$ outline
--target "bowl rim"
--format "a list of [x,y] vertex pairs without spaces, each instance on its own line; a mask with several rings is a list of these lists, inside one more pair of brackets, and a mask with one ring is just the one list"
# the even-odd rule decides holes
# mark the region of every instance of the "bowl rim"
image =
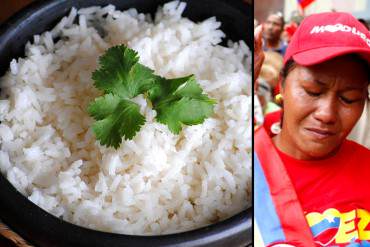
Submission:
[[[241,212],[226,219],[210,225],[184,232],[159,235],[132,235],[104,232],[87,228],[64,221],[45,211],[35,204],[22,194],[9,182],[4,174],[0,172],[0,207],[0,219],[6,224],[15,232],[26,239],[30,243],[37,243],[41,239],[45,240],[46,238],[41,236],[47,233],[49,238],[50,229],[55,232],[50,236],[55,238],[55,240],[60,241],[64,238],[70,239],[74,245],[73,238],[77,238],[83,236],[89,236],[89,241],[101,238],[110,238],[115,241],[119,240],[124,242],[125,246],[131,246],[129,242],[133,243],[137,246],[153,245],[156,241],[160,241],[162,246],[166,246],[179,244],[179,238],[184,246],[202,246],[206,243],[214,243],[225,238],[230,238],[230,234],[247,234],[245,239],[251,243],[252,223],[252,217],[253,209],[251,205],[246,209]],[[21,9],[0,24],[0,50],[2,50],[10,39],[16,32],[15,26],[21,26],[26,24],[29,19],[51,9],[57,6],[66,4],[69,0],[47,0],[49,1],[36,0]],[[37,229],[34,222],[45,222],[50,224]],[[214,2],[222,2],[227,3],[227,0],[211,0]],[[63,235],[64,229],[68,229],[67,235]],[[39,237],[37,241],[31,237],[35,235]],[[2,198],[11,198],[11,200],[3,200]],[[101,5],[104,3],[98,2],[96,5]],[[21,208],[21,214],[16,208]],[[108,242],[107,246],[114,244]],[[63,231],[57,230],[63,227]],[[247,4],[252,8],[246,1],[244,4]],[[186,2],[189,0],[181,0]],[[40,217],[40,221],[36,219]]]

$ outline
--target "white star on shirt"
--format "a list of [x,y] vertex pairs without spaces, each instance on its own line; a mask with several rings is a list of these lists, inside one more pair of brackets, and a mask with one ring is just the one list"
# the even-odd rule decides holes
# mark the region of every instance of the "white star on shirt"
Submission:
[[326,216],[326,220],[327,219],[329,223],[331,223],[335,222],[334,217],[335,219],[335,216],[330,214]]

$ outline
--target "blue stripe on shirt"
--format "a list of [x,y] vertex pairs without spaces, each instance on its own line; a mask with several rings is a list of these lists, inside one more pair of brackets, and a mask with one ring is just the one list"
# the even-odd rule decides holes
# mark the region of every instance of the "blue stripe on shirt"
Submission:
[[271,196],[270,190],[263,172],[258,156],[254,152],[254,215],[264,242],[266,245],[274,242],[285,241],[285,236],[279,219],[274,206]]

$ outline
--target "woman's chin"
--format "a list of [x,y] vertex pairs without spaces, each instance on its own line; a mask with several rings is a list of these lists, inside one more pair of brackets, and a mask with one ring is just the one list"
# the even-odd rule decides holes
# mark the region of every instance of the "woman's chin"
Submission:
[[335,154],[339,148],[344,139],[341,135],[337,133],[335,134],[325,135],[317,133],[313,131],[309,131],[305,129],[305,130],[299,133],[300,138],[295,138],[298,145],[298,149],[304,154],[305,159],[322,159],[327,158]]
[[328,158],[332,156],[336,153],[339,148],[339,146],[326,143],[310,142],[311,143],[304,142],[300,149],[301,151],[304,155],[301,155],[307,159],[323,159]]

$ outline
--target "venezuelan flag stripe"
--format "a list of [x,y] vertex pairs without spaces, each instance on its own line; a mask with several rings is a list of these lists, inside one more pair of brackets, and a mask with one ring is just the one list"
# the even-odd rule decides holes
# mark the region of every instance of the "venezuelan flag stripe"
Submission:
[[256,221],[258,225],[259,230],[265,245],[276,242],[282,242],[286,240],[279,218],[277,214],[271,197],[271,193],[262,169],[260,162],[256,153],[254,155],[254,181],[256,181],[254,187],[254,216]]
[[324,232],[329,230],[332,229],[338,229],[338,228],[340,224],[340,219],[339,217],[335,217],[332,222],[330,222],[326,219],[325,219],[310,227],[312,233],[314,237],[316,237]]
[[303,9],[316,0],[297,0],[299,5],[300,5],[302,9]]

